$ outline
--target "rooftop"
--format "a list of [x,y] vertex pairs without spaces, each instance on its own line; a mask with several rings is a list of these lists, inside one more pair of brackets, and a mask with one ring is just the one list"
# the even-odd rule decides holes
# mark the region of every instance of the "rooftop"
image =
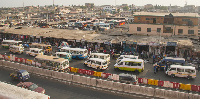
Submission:
[[[163,16],[171,14],[169,13],[162,13],[148,12],[134,12],[133,16]],[[198,14],[199,13],[170,13],[175,17],[200,17]]]

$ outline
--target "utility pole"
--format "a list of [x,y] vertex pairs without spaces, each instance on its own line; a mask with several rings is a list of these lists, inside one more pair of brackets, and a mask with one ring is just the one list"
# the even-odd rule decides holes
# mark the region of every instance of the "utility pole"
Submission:
[[53,1],[53,7],[54,5],[54,0]]

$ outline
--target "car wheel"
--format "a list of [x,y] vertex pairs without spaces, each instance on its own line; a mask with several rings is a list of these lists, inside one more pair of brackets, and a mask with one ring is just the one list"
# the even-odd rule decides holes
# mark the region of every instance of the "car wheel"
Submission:
[[139,71],[137,70],[135,70],[135,73],[139,73]]
[[173,74],[171,74],[171,77],[174,78],[176,76]]
[[114,68],[114,70],[119,71],[119,68]]
[[101,70],[98,66],[97,70],[100,71]]
[[192,79],[192,77],[191,76],[187,76],[187,79]]

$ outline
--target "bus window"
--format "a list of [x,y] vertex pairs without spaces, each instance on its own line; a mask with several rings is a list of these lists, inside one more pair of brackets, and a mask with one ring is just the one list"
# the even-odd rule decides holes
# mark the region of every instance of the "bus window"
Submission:
[[83,54],[83,51],[78,52],[81,54]]
[[96,55],[94,55],[94,58],[98,58],[98,56]]
[[123,65],[123,62],[122,62],[120,63],[119,64],[119,65]]
[[184,72],[184,69],[177,68],[177,72]]
[[107,65],[107,62],[103,62],[105,63],[102,63],[102,65]]
[[141,63],[137,63],[137,66],[141,66]]
[[176,68],[172,68],[168,71],[176,71]]
[[125,62],[125,65],[129,65],[129,62]]
[[100,56],[101,59],[104,59],[104,56]]
[[97,60],[96,64],[101,65],[101,62],[98,62]]

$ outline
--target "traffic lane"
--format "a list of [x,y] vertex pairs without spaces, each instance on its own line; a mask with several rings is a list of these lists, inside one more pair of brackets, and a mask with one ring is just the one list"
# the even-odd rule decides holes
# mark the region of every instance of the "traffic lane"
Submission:
[[[110,73],[115,74],[126,73],[136,75],[139,77],[144,78],[153,79],[165,81],[169,81],[181,83],[186,84],[194,84],[198,85],[200,82],[200,77],[198,75],[200,75],[200,72],[197,72],[197,76],[196,78],[192,79],[182,78],[178,77],[172,78],[171,77],[166,75],[164,71],[160,70],[155,74],[154,73],[153,64],[151,62],[147,63],[145,63],[145,68],[144,66],[145,70],[143,72],[139,73],[132,72],[126,71],[120,71],[120,70],[118,71],[114,70],[114,65],[116,60],[115,59],[111,59],[111,63],[109,65],[108,69],[103,71],[99,71],[100,72]],[[98,70],[85,66],[83,64],[85,60],[78,60],[74,59],[70,62],[70,66],[82,69],[92,70],[94,71],[98,71]]]
[[[37,86],[43,87],[46,91],[45,95],[46,94],[48,95],[52,98],[50,99],[113,99],[130,99],[134,98],[134,97],[118,95],[111,93],[101,91],[93,90],[88,88],[80,87],[72,85],[67,85],[63,83],[53,80],[52,80],[37,76],[34,74],[30,74],[30,79],[27,81],[35,83],[39,85]],[[15,72],[14,71],[7,68],[0,67],[0,81],[8,83],[15,85],[20,82],[16,80],[15,81],[13,80],[9,77],[9,73]],[[137,99],[144,99],[142,98],[138,98],[137,96]]]
[[[187,84],[199,84],[200,82],[200,77],[198,75],[200,74],[198,71],[197,73],[197,77],[195,79],[191,79],[189,80],[185,78],[181,78],[177,77],[173,78],[170,77],[165,75],[164,71],[158,71],[158,73],[154,74],[153,65],[151,61],[153,60],[151,59],[150,58],[150,63],[145,63],[144,72],[138,73],[126,71],[118,71],[114,70],[114,65],[116,62],[116,58],[111,58],[111,61],[109,65],[107,70],[101,71],[98,72],[102,72],[115,74],[126,73],[136,75],[139,77],[151,79],[155,79],[160,80],[158,79],[165,81],[169,81],[182,83]],[[69,62],[69,65],[72,67],[83,69],[89,70],[98,71],[98,70],[85,66],[83,64],[86,59],[84,60],[71,59],[73,60]],[[16,57],[29,59],[34,60],[34,57],[27,55],[25,53],[23,54],[12,54],[17,56]],[[0,47],[0,54],[4,54],[6,53],[4,52],[9,53],[8,49],[7,49]],[[7,55],[9,55],[8,53]]]
[[3,48],[0,46],[0,54],[4,55],[8,55],[9,56],[11,54],[14,55],[19,58],[22,58],[34,60],[35,57],[25,54],[25,50],[23,54],[11,53],[9,51],[9,49]]

